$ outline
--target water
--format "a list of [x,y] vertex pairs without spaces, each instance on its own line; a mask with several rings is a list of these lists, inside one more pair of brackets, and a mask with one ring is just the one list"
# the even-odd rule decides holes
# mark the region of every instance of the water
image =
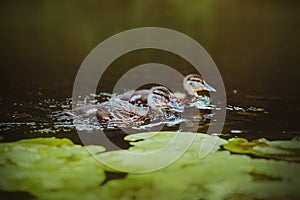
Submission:
[[[86,131],[86,136],[104,132],[109,139],[122,148],[126,148],[130,145],[122,140],[126,133],[135,133],[153,130],[157,126],[165,125],[164,130],[181,131],[178,128],[180,123],[188,124],[187,119],[180,119],[166,123],[156,123],[148,125],[134,127],[130,130],[119,129],[115,127],[104,127],[97,123],[89,121],[89,117],[77,119],[66,113],[71,112],[71,97],[62,101],[58,101],[54,99],[43,100],[37,103],[30,102],[28,103],[14,103],[2,110],[2,117],[6,119],[0,123],[0,131],[2,138],[2,142],[7,141],[12,141],[24,138],[43,137],[51,137],[53,136],[61,138],[66,137],[71,139],[76,143],[82,144],[76,130]],[[265,137],[273,139],[281,138],[285,139],[297,136],[298,132],[289,133],[285,131],[279,132],[275,130],[275,134],[269,134],[272,129],[262,129],[269,126],[263,126],[263,122],[270,119],[269,112],[264,108],[251,106],[249,107],[242,107],[227,105],[227,119],[221,137],[227,138],[239,136],[245,137],[251,139],[261,137]],[[198,132],[206,132],[209,125],[209,119],[199,123]],[[78,104],[81,105],[90,105],[94,103],[94,99],[89,101],[90,95]],[[101,97],[102,101],[106,101],[108,97]],[[201,115],[193,116],[197,119]],[[257,124],[252,127],[251,124]],[[195,130],[192,126],[191,129]],[[209,111],[204,112],[209,113]]]
[[[117,1],[101,2],[91,1],[83,4],[79,1],[52,1],[28,2],[2,1],[0,8],[1,14],[0,23],[2,31],[0,33],[1,46],[0,113],[1,120],[0,131],[1,141],[14,141],[22,138],[45,137],[53,136],[70,138],[76,143],[81,143],[70,118],[62,114],[64,110],[70,108],[70,98],[72,94],[72,87],[78,68],[85,57],[95,46],[108,37],[128,29],[145,26],[156,26],[174,29],[189,35],[201,44],[209,53],[216,63],[222,75],[227,93],[228,105],[243,109],[228,110],[225,126],[221,137],[244,137],[250,139],[265,137],[272,140],[279,139],[289,139],[300,136],[298,111],[300,111],[299,102],[300,91],[297,87],[299,83],[299,64],[298,53],[300,28],[299,23],[298,1],[242,1],[232,0],[225,2],[213,0],[183,2],[175,0],[143,2],[137,0],[126,2]],[[193,73],[192,67],[184,60],[166,52],[148,49],[128,53],[112,63],[100,81],[99,92],[111,92],[118,78],[132,67],[149,62],[156,62],[172,66],[184,74]],[[105,132],[115,143],[124,148],[129,146],[121,140],[125,136],[117,130],[109,130]],[[198,131],[206,130],[208,124],[203,124]],[[158,76],[168,77],[158,72]]]

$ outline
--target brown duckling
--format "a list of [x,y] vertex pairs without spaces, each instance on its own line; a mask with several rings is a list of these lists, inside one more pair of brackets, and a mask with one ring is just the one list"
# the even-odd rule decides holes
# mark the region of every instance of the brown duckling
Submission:
[[[190,103],[199,100],[208,101],[203,103],[209,105],[210,103],[210,98],[203,97],[197,93],[204,91],[211,92],[217,92],[214,88],[207,84],[205,80],[203,79],[201,75],[197,74],[191,74],[186,76],[183,80],[183,84],[185,92],[185,93],[176,92],[175,94],[171,93],[173,99],[176,99],[176,102],[181,105],[189,104]],[[148,106],[148,98],[149,90],[139,90],[135,91],[129,91],[118,96],[121,100],[127,101],[134,105],[146,107]]]
[[170,90],[165,87],[161,86],[155,86],[148,92],[147,97],[147,101],[148,107],[141,107],[131,104],[127,101],[123,101],[117,98],[103,103],[98,106],[96,114],[98,121],[102,124],[108,124],[114,126],[124,126],[122,127],[134,126],[144,124],[147,120],[162,119],[164,118],[164,109],[173,110],[178,112],[182,112],[182,108],[177,104],[175,99],[173,99],[174,95],[173,96]]
[[[175,96],[179,99],[181,104],[186,104],[200,100],[201,101],[207,100],[207,98],[203,97],[200,93],[204,91],[209,92],[216,92],[216,90],[208,84],[206,82],[201,75],[197,74],[192,74],[185,76],[185,78],[183,80],[183,85],[185,92],[185,94],[179,92],[175,93]],[[209,100],[208,105],[210,102],[210,98],[208,98]]]

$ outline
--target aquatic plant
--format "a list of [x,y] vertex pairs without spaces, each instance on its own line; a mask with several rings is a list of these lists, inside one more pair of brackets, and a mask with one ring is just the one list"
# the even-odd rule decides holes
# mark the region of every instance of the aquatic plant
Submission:
[[228,144],[224,145],[224,148],[232,152],[236,153],[249,154],[262,157],[269,158],[288,160],[296,161],[300,161],[300,141],[295,140],[287,141],[268,141],[267,139],[263,138],[251,141],[251,142],[244,138],[233,138],[229,140]]
[[[132,173],[121,179],[106,179],[105,172],[116,173],[116,171],[96,161],[87,150],[94,152],[98,159],[114,162],[131,167],[138,165],[150,165],[153,160],[143,163],[135,163],[124,157],[124,152],[149,152],[161,147],[168,143],[176,134],[172,132],[160,132],[158,133],[145,133],[130,135],[124,138],[131,142],[132,147],[127,150],[104,152],[104,148],[100,146],[87,146],[75,145],[69,139],[42,138],[23,140],[16,142],[0,144],[1,155],[0,160],[0,189],[6,191],[25,191],[40,199],[175,199],[293,199],[300,198],[298,190],[300,182],[299,172],[300,164],[296,162],[291,162],[291,156],[282,153],[280,159],[288,156],[290,161],[251,158],[247,155],[233,154],[223,148],[233,147],[238,140],[239,147],[249,148],[249,142],[241,142],[241,139],[234,139],[227,141],[220,138],[210,154],[203,159],[199,159],[199,147],[207,137],[213,137],[202,134],[197,134],[195,140],[182,157],[172,164],[162,169],[149,173],[136,174]],[[263,140],[268,146],[284,148],[292,151],[299,148],[299,141],[281,141],[267,142]],[[195,133],[178,133],[187,136]],[[255,141],[252,148],[259,144]],[[174,151],[178,150],[174,146]]]

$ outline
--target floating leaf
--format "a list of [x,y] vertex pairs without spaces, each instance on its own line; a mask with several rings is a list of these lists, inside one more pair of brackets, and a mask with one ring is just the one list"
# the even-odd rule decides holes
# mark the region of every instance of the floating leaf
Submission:
[[60,139],[52,137],[50,138],[39,138],[27,139],[23,139],[17,142],[17,143],[22,144],[27,144],[25,143],[34,144],[39,144],[43,145],[58,146],[67,145],[72,146],[74,145],[71,140],[70,140],[66,138]]
[[[163,147],[171,142],[177,135],[181,136],[182,140],[180,141],[183,145],[186,141],[184,140],[188,140],[190,139],[194,136],[193,142],[187,150],[187,152],[192,153],[194,153],[198,155],[200,147],[205,139],[214,137],[215,136],[210,136],[205,134],[185,132],[148,132],[146,133],[142,133],[129,135],[125,137],[125,140],[130,141],[131,141],[130,144],[133,145],[129,150],[131,151],[140,152],[146,152],[156,150]],[[219,138],[216,138],[216,142],[212,146],[211,152],[214,152],[220,149],[220,145],[221,146],[227,143],[227,141],[223,139]],[[180,142],[179,144],[175,144],[180,147]],[[176,146],[174,146],[174,150],[176,150]]]
[[[198,154],[200,146],[210,136],[201,134],[198,134],[193,143],[183,156],[171,165],[160,170],[144,174],[134,174],[130,173],[125,179],[108,181],[102,188],[101,193],[101,197],[108,199],[214,199],[280,199],[284,198],[293,199],[299,197],[298,187],[300,180],[297,172],[300,168],[299,163],[291,163],[284,161],[278,161],[259,159],[252,159],[248,156],[244,155],[232,155],[227,151],[219,151],[221,145],[227,144],[227,141],[220,139],[211,153],[203,159],[199,159]],[[133,146],[127,151],[136,152],[144,152],[153,151],[156,147],[161,147],[167,144],[175,137],[176,133],[168,132],[162,132],[158,133],[145,133],[127,136],[125,139],[130,141]],[[102,158],[111,160],[127,167],[134,167],[137,165],[151,165],[151,160],[140,163],[134,163],[134,160],[128,160],[125,155],[126,150],[111,152],[105,152]],[[182,134],[193,134],[191,133],[179,133]]]
[[92,151],[103,152],[104,148],[100,146],[93,146],[83,147],[79,145],[74,145],[69,139],[43,138],[31,139],[21,140],[17,142],[0,144],[1,159],[0,166],[0,189],[8,191],[26,191],[42,199],[65,199],[78,198],[77,195],[90,196],[86,191],[99,189],[98,185],[104,181],[105,175],[101,165],[94,159],[90,155],[86,148]]
[[[194,141],[182,156],[169,166],[153,172],[140,174],[130,173],[123,179],[115,179],[104,182],[105,177],[104,170],[115,171],[98,163],[88,151],[95,153],[98,159],[105,159],[123,166],[135,167],[139,165],[150,165],[154,160],[148,160],[143,163],[135,163],[135,160],[129,160],[125,153],[130,152],[140,153],[152,151],[169,143],[178,134],[173,132],[161,132],[157,133],[144,133],[127,136],[126,140],[130,140],[132,145],[131,149],[108,152],[104,152],[104,148],[99,146],[85,146],[75,145],[70,141],[65,139],[43,138],[24,140],[17,142],[0,144],[1,155],[0,160],[0,189],[6,191],[25,191],[40,199],[144,199],[206,199],[210,200],[227,199],[300,199],[299,189],[300,181],[299,173],[300,163],[277,160],[254,159],[246,155],[232,154],[228,151],[220,150],[222,145],[227,146],[233,142],[218,138],[216,145],[206,157],[199,159],[199,152],[200,146],[214,136],[190,133],[179,133],[182,140],[195,136]],[[238,139],[239,148],[245,151],[254,147],[264,148],[268,147],[294,152],[298,147],[296,142],[290,145],[289,141],[282,141],[270,142],[262,138],[256,142],[249,142],[244,139]],[[178,150],[179,141],[174,147],[174,151]],[[280,156],[287,155],[281,153]]]
[[247,139],[241,138],[234,138],[229,140],[228,144],[224,145],[224,148],[230,151],[235,153],[250,154],[263,157],[270,158],[288,160],[296,161],[300,161],[300,141],[295,140],[287,141],[269,141],[263,138],[261,139],[254,140],[250,142],[249,143]]

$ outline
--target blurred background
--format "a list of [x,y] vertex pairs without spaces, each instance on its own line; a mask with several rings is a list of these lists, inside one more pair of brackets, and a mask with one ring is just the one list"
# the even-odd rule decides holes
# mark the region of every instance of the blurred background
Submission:
[[[136,0],[120,1],[113,0],[107,1],[97,1],[93,0],[85,1],[74,0],[56,1],[51,0],[37,1],[14,1],[1,1],[0,11],[1,71],[0,85],[1,89],[0,107],[1,115],[1,121],[10,121],[13,113],[25,113],[37,118],[41,115],[40,110],[35,110],[30,107],[21,107],[25,104],[37,105],[46,99],[64,100],[72,96],[72,87],[78,70],[83,60],[94,47],[107,38],[122,31],[134,28],[148,26],[163,27],[179,31],[191,37],[197,41],[205,48],[217,65],[223,78],[227,93],[228,104],[245,108],[252,107],[263,108],[266,112],[258,115],[246,114],[240,116],[228,114],[225,132],[231,129],[242,129],[246,137],[252,138],[263,137],[274,139],[284,138],[288,139],[300,135],[298,114],[300,110],[299,101],[300,93],[299,86],[299,53],[300,17],[299,10],[300,2],[296,0],[281,1],[277,0],[253,0],[249,1],[235,0],[220,1],[214,0],[164,0],[140,1]],[[131,66],[154,61],[174,66],[185,68],[185,64],[178,58],[165,52],[144,50],[124,56],[114,63],[113,74],[104,78],[107,85],[103,85],[102,91],[109,91],[111,86],[110,81],[119,76],[122,67]],[[12,132],[4,130],[2,134],[4,138]],[[21,134],[26,135],[23,130]]]

